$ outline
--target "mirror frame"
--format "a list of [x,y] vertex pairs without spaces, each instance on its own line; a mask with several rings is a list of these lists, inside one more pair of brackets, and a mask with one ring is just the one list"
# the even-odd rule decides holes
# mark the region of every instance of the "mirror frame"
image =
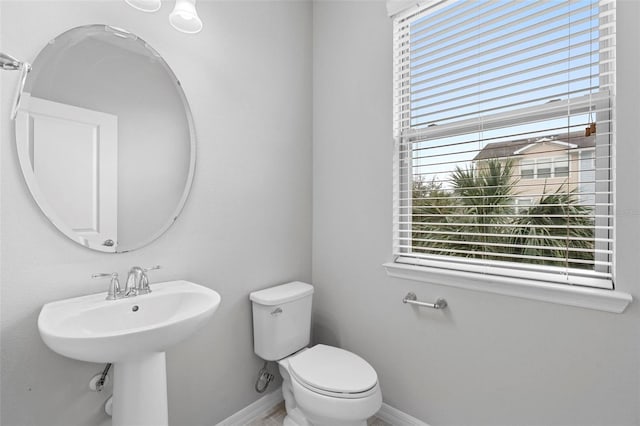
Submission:
[[[72,28],[61,33],[47,43],[38,53],[35,58],[61,37],[71,32],[87,30],[94,30],[102,28],[103,31],[113,33],[117,36],[130,39],[134,42],[140,43],[143,48],[158,59],[173,82],[182,102],[189,130],[189,167],[183,192],[175,208],[162,227],[133,247],[122,250],[116,249],[112,251],[104,250],[104,246],[96,247],[89,246],[84,237],[78,235],[67,224],[63,222],[52,208],[41,190],[31,167],[29,144],[19,142],[26,139],[25,128],[29,124],[20,103],[17,107],[18,112],[14,121],[15,139],[18,157],[23,177],[28,188],[34,200],[42,212],[57,230],[73,241],[89,249],[103,253],[115,254],[133,251],[149,245],[163,235],[175,222],[182,212],[192,188],[195,174],[196,162],[196,139],[195,125],[187,97],[178,78],[164,58],[152,47],[141,38],[131,32],[105,24],[92,24]],[[21,103],[31,96],[22,96]]]

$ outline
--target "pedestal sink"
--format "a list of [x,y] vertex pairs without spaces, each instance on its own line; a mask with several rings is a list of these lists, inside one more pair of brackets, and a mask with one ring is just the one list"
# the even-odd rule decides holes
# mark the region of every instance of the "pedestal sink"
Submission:
[[165,350],[197,331],[216,312],[221,300],[220,295],[213,290],[187,281],[171,281],[152,285],[150,294],[110,301],[105,300],[106,292],[53,302],[44,305],[38,319],[38,326],[42,339],[50,349],[64,356],[83,361],[114,364],[113,411],[113,426],[168,426]]

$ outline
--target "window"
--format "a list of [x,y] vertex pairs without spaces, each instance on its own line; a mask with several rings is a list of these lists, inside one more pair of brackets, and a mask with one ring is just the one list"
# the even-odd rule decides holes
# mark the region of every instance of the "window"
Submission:
[[556,157],[553,161],[554,177],[569,177],[569,159],[566,157]]
[[613,126],[615,79],[615,0],[588,0],[547,2],[502,0],[492,1],[432,0],[394,19],[394,135],[396,146],[396,163],[394,181],[394,262],[428,267],[596,287],[612,288],[613,207],[611,154],[615,137]]
[[520,161],[520,179],[537,179],[556,178],[569,177],[569,160],[567,155],[551,158],[524,159]]
[[596,184],[595,175],[595,166],[594,151],[592,150],[580,152],[579,162],[580,160],[580,168],[579,183],[580,187],[579,191],[580,197],[581,204],[592,205],[595,203],[595,188]]
[[531,179],[535,178],[536,175],[535,170],[535,161],[533,160],[522,160],[520,164],[521,164],[521,176],[520,174],[521,179]]
[[537,169],[537,178],[542,179],[553,177],[552,176],[551,170],[552,166],[552,162],[549,158],[545,158],[543,159],[539,159],[536,161]]
[[525,212],[526,214],[526,209],[530,208],[533,204],[533,199],[529,198],[521,197],[517,197],[515,200],[516,212],[524,214]]

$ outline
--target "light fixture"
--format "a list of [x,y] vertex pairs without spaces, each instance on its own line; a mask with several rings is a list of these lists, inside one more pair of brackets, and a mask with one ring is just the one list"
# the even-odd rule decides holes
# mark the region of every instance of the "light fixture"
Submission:
[[161,8],[161,0],[125,0],[125,2],[134,8],[146,12],[155,12]]
[[172,26],[179,31],[192,34],[197,33],[202,29],[203,25],[202,21],[198,16],[195,7],[195,0],[176,0],[175,8],[169,16],[169,20]]

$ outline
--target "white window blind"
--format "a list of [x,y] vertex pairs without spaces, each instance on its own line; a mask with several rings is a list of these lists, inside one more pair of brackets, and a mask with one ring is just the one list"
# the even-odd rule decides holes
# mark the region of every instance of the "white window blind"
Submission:
[[447,0],[431,1],[394,19],[394,136],[396,141],[394,184],[394,250],[395,262],[612,289],[613,241],[613,179],[615,75],[615,0],[581,0],[575,1]]

